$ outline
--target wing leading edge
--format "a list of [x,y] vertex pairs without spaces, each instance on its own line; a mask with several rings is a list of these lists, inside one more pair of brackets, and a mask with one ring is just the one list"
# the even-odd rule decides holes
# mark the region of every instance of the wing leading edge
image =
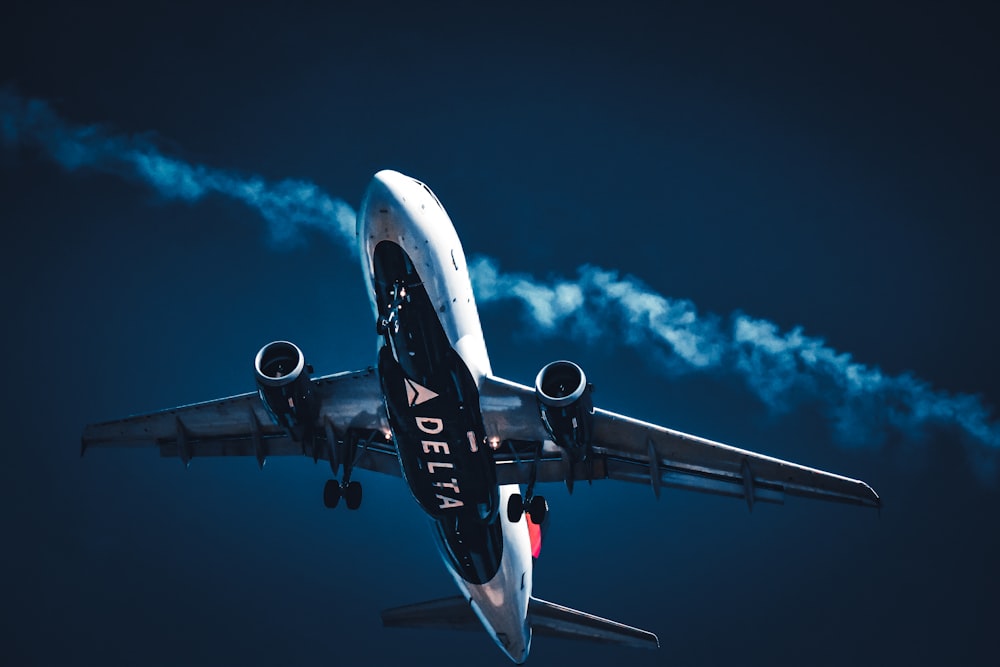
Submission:
[[589,460],[571,464],[549,438],[538,416],[537,400],[533,388],[490,376],[482,388],[482,410],[488,432],[498,434],[503,442],[496,454],[499,480],[503,483],[527,483],[536,443],[544,443],[537,473],[537,481],[608,479],[650,484],[658,498],[663,487],[678,488],[742,498],[751,506],[756,502],[783,502],[785,494],[872,507],[880,507],[879,496],[864,482],[749,451],[596,408],[593,419],[593,452]]
[[329,461],[334,471],[352,451],[356,457],[354,465],[378,472],[399,476],[400,472],[393,442],[384,436],[389,432],[378,378],[372,368],[361,371],[340,373],[312,379],[321,407],[313,439],[295,442],[272,420],[257,392],[253,392],[85,426],[82,438],[81,454],[93,447],[158,447],[162,457],[179,457],[186,465],[192,458],[222,456],[254,457],[260,466],[270,456],[302,455]]

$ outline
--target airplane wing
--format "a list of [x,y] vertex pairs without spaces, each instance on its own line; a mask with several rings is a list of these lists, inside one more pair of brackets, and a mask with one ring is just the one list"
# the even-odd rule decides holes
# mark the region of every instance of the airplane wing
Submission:
[[315,436],[311,441],[295,442],[272,420],[257,392],[249,393],[86,426],[83,432],[81,454],[92,447],[158,447],[162,457],[178,457],[187,465],[192,458],[223,456],[253,456],[261,467],[268,456],[298,455],[329,461],[334,472],[347,456],[353,455],[355,466],[399,477],[400,469],[394,445],[385,435],[389,432],[380,385],[374,370],[370,368],[363,371],[339,373],[312,379],[321,405]]
[[588,461],[571,462],[551,440],[541,421],[534,389],[496,377],[488,377],[481,389],[481,403],[487,434],[495,434],[502,440],[495,455],[498,465],[498,480],[502,483],[527,483],[538,442],[544,443],[537,471],[537,482],[610,479],[649,484],[658,498],[663,487],[693,490],[745,499],[751,509],[754,502],[783,502],[785,494],[866,506],[879,507],[879,496],[864,482],[763,455],[596,408],[593,417],[593,451]]

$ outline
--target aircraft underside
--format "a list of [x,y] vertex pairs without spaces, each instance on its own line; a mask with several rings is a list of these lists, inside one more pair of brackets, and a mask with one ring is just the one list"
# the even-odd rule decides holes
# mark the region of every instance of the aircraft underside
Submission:
[[204,456],[253,456],[261,467],[270,456],[304,456],[329,463],[332,476],[323,489],[324,504],[359,509],[362,485],[351,477],[357,468],[403,478],[432,525],[432,535],[461,595],[388,610],[382,615],[385,626],[464,629],[483,627],[513,662],[525,661],[533,634],[654,648],[659,642],[653,633],[533,598],[533,556],[538,556],[538,536],[548,514],[547,502],[535,492],[536,483],[587,481],[613,480],[647,485],[657,498],[665,488],[691,490],[742,499],[751,510],[757,502],[782,503],[787,495],[879,508],[880,497],[864,482],[757,453],[594,407],[591,386],[579,365],[561,359],[543,367],[531,388],[492,374],[463,250],[449,216],[426,185],[395,171],[381,171],[369,184],[357,222],[362,264],[372,299],[378,337],[377,368],[315,377],[301,350],[288,340],[265,344],[254,360],[257,391],[86,426],[81,446],[152,446],[186,463]]
[[386,409],[404,478],[420,507],[436,522],[436,530],[453,567],[468,583],[481,584],[493,579],[499,568],[503,544],[498,513],[498,493],[493,461],[485,440],[477,384],[460,356],[452,349],[413,263],[401,247],[390,241],[382,241],[374,250],[376,302],[385,306],[378,319],[383,343],[378,352],[378,371],[385,399]]

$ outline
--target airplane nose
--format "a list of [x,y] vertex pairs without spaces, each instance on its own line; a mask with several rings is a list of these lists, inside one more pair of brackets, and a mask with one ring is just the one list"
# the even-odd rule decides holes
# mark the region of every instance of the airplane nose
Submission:
[[394,192],[393,183],[396,179],[392,176],[399,173],[390,170],[382,170],[375,174],[369,184],[364,197],[365,203],[369,205],[369,208],[373,208],[372,204],[391,204],[396,198]]
[[367,188],[363,197],[360,214],[357,219],[359,237],[363,237],[363,226],[374,217],[398,211],[402,206],[402,186],[405,182],[406,177],[401,173],[391,170],[381,170],[374,175]]
[[374,175],[367,191],[366,196],[370,196],[378,199],[397,201],[401,199],[400,193],[403,191],[403,187],[410,179],[398,172],[391,170],[381,170]]
[[397,173],[390,170],[382,170],[375,174],[368,186],[362,199],[362,203],[357,220],[357,233],[359,238],[364,238],[366,228],[374,217],[380,213],[389,213],[398,206],[398,199],[395,195],[392,187],[393,175]]
[[373,180],[387,185],[402,180],[407,180],[406,176],[397,171],[389,169],[384,169],[379,171],[373,176]]

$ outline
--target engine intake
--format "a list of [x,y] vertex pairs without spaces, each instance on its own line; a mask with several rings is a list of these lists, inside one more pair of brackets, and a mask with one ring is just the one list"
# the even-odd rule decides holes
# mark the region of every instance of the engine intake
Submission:
[[282,426],[294,441],[301,441],[312,433],[319,416],[319,405],[310,376],[311,367],[305,364],[304,355],[296,345],[287,341],[275,341],[263,346],[256,356],[254,366],[259,395],[276,424]]
[[541,369],[536,379],[535,389],[542,421],[556,444],[578,456],[585,456],[590,448],[593,416],[592,386],[588,382],[582,369],[573,362],[563,360],[550,363]]

